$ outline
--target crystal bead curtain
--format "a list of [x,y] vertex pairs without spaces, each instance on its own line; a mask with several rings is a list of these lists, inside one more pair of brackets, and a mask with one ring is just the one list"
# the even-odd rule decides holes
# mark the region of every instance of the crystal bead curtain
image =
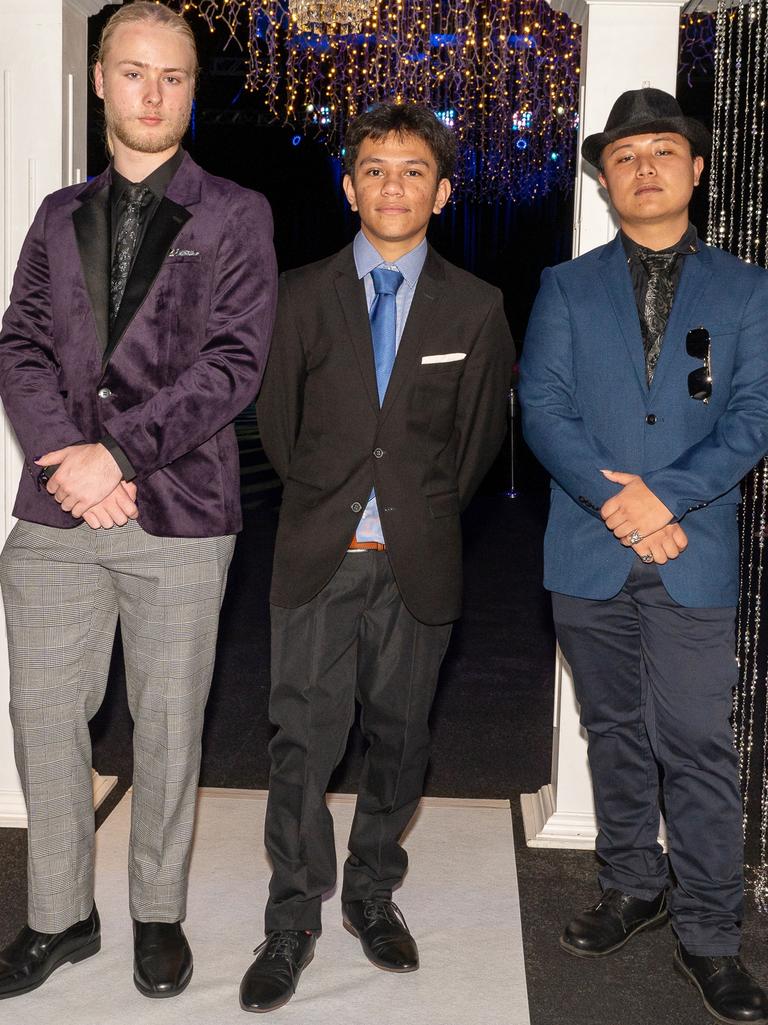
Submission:
[[[744,260],[766,266],[765,122],[768,87],[766,48],[768,41],[768,0],[733,7],[724,0],[719,0],[716,23],[715,86],[712,163],[709,186],[708,242],[732,252]],[[741,596],[737,626],[737,657],[741,674],[734,701],[734,723],[744,804],[744,826],[747,843],[748,881],[753,887],[760,910],[768,912],[768,774],[765,763],[768,752],[768,706],[765,699],[768,676],[768,635],[762,625],[762,598],[768,586],[765,552],[768,509],[768,460],[764,459],[745,480],[741,541]]]

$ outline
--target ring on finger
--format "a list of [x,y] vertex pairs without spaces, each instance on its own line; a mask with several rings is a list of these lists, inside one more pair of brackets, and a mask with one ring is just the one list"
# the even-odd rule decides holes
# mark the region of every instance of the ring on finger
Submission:
[[637,529],[633,529],[628,536],[628,540],[630,545],[634,545],[638,543],[642,540],[642,535]]
[[653,556],[650,552],[640,556],[642,562],[646,564],[650,564],[654,561]]

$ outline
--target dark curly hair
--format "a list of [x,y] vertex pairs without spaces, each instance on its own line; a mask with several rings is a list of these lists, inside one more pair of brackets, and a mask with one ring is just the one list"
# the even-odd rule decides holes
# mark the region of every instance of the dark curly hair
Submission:
[[434,112],[424,105],[411,103],[403,104],[385,102],[376,105],[350,122],[346,132],[344,164],[346,173],[352,177],[362,141],[369,138],[379,142],[394,132],[400,138],[409,135],[416,136],[427,144],[437,164],[437,180],[449,179],[454,172],[457,156],[456,140],[451,130],[437,118]]

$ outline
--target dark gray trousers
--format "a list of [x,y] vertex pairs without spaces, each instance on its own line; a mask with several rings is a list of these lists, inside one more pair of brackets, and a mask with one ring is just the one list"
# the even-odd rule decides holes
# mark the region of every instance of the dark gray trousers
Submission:
[[582,722],[589,736],[589,753],[599,830],[596,849],[605,864],[599,876],[603,888],[613,887],[648,900],[668,885],[667,861],[657,840],[659,820],[659,770],[661,766],[670,863],[677,881],[669,897],[675,931],[689,953],[700,955],[735,954],[739,949],[743,891],[743,847],[736,750],[729,719],[737,673],[734,652],[735,608],[688,608],[677,605],[669,596],[654,565],[644,566],[638,559],[622,592],[605,602],[553,594],[553,611],[559,644],[572,669]]
[[334,576],[315,598],[295,610],[272,606],[272,679],[269,717],[278,730],[270,745],[271,763],[270,786],[264,839],[273,864],[265,929],[321,929],[321,896],[336,884],[336,863],[332,819],[324,800],[328,783],[345,750],[357,698],[362,708],[361,725],[367,744],[343,880],[343,901],[390,896],[407,869],[407,855],[398,842],[420,800],[430,747],[429,717],[441,664],[450,638],[451,625],[427,625],[416,620],[403,604],[385,552],[356,552],[347,554]]

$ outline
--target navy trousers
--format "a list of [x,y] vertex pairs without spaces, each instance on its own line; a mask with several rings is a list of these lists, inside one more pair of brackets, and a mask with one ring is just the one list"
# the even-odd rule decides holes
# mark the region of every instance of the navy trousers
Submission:
[[664,588],[656,566],[637,561],[621,593],[603,602],[553,593],[553,612],[559,644],[572,669],[582,722],[587,732],[599,830],[596,851],[604,863],[599,883],[648,900],[669,885],[668,863],[657,840],[662,787],[668,838],[669,862],[675,877],[669,901],[674,930],[689,953],[700,955],[735,954],[739,949],[743,893],[742,809],[738,783],[737,756],[729,719],[736,680],[734,608],[686,608],[675,603]]

